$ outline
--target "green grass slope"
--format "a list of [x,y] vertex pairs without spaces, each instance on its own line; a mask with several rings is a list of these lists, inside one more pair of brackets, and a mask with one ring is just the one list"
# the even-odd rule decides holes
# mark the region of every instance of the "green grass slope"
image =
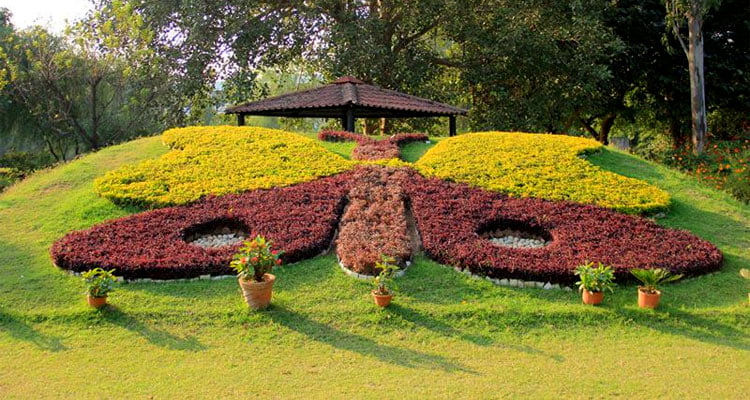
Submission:
[[[717,244],[728,258],[722,272],[667,286],[663,306],[655,312],[637,309],[634,285],[621,286],[598,308],[583,306],[576,292],[498,287],[484,280],[470,278],[421,257],[398,282],[399,290],[391,308],[378,311],[368,298],[369,284],[343,275],[331,254],[280,268],[272,307],[262,314],[247,311],[235,280],[124,284],[111,297],[112,308],[101,311],[87,309],[79,280],[53,267],[48,256],[49,244],[67,232],[139,210],[120,208],[93,194],[92,179],[117,166],[157,157],[166,151],[158,138],[145,138],[102,150],[68,164],[35,174],[0,195],[0,398],[225,398],[248,397],[293,398],[496,398],[500,397],[577,398],[585,397],[742,398],[750,391],[746,368],[750,365],[750,308],[747,303],[748,285],[738,275],[739,268],[750,266],[750,209],[724,194],[704,187],[684,175],[609,149],[589,158],[603,168],[650,182],[672,194],[675,206],[661,224],[691,231]],[[403,157],[412,162],[427,149],[423,144],[412,144]],[[346,156],[351,149],[336,143],[335,151]]]

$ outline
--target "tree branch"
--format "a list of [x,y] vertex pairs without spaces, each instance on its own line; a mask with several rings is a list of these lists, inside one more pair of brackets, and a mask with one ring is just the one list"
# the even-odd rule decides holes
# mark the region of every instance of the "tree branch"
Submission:
[[451,68],[463,68],[464,64],[460,62],[444,58],[436,58],[438,57],[431,59],[434,64],[439,65]]
[[677,22],[677,18],[679,11],[677,6],[676,1],[672,1],[671,6],[672,4],[672,16],[673,20],[671,25],[672,25],[673,32],[681,46],[684,52],[686,57],[689,57],[689,52],[687,47],[685,44],[679,31],[679,25]]
[[421,29],[413,34],[403,38],[399,40],[396,44],[393,49],[393,53],[396,54],[401,51],[414,41],[418,39],[423,36],[438,25],[441,19],[438,16],[433,22],[425,26]]

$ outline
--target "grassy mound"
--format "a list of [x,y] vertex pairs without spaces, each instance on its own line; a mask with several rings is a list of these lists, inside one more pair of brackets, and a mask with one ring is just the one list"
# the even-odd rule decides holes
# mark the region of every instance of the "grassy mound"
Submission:
[[628,213],[652,212],[666,209],[670,202],[668,193],[640,180],[625,177],[602,169],[581,158],[581,154],[600,149],[602,145],[593,140],[559,135],[498,132],[487,132],[463,135],[442,141],[426,153],[417,164],[419,170],[425,175],[469,184],[519,197],[535,197],[553,200],[565,200],[589,204],[594,204]]
[[217,195],[291,185],[342,172],[350,167],[350,162],[326,150],[314,141],[289,132],[255,127],[210,126],[172,129],[163,133],[163,142],[173,150],[158,159],[120,168],[107,174],[95,182],[95,188],[103,196],[116,202],[159,207],[189,203],[209,194]]
[[[346,277],[331,254],[278,269],[272,307],[265,313],[248,313],[235,280],[127,284],[119,286],[110,299],[114,307],[98,312],[86,308],[81,281],[53,267],[49,255],[50,244],[68,232],[141,210],[117,206],[93,190],[93,179],[125,165],[158,158],[168,151],[157,136],[114,146],[53,169],[38,172],[0,195],[0,398],[185,398],[234,398],[238,397],[305,398],[355,397],[360,398],[487,398],[508,397],[569,398],[636,397],[649,392],[663,398],[701,398],[710,393],[717,398],[744,398],[750,390],[750,382],[742,379],[750,362],[750,315],[747,304],[747,284],[737,272],[750,264],[750,207],[675,171],[606,148],[588,160],[605,170],[645,181],[670,193],[673,204],[660,225],[688,230],[720,247],[726,257],[725,267],[716,274],[685,280],[665,288],[662,307],[654,312],[637,309],[634,285],[622,285],[597,308],[581,305],[578,293],[502,287],[471,278],[419,256],[398,283],[397,296],[391,309],[377,312],[369,296],[370,283]],[[410,161],[418,157],[428,145],[409,144]],[[653,368],[644,380],[644,364]],[[101,380],[80,371],[96,371]]]

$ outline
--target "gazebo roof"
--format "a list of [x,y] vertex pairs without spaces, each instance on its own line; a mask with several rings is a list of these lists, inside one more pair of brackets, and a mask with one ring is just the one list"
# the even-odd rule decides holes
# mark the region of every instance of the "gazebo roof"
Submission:
[[352,110],[357,118],[371,118],[428,117],[465,115],[467,110],[438,102],[367,84],[360,80],[350,76],[344,76],[329,84],[315,88],[276,96],[227,108],[225,112],[231,114],[295,117],[341,118],[348,110]]

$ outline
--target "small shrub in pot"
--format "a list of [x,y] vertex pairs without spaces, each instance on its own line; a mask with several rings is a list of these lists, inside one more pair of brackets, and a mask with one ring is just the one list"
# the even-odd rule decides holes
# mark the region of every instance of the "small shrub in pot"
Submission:
[[582,299],[585,304],[597,305],[603,300],[605,290],[613,292],[614,285],[614,273],[611,267],[600,263],[595,266],[593,262],[589,262],[580,265],[575,269],[575,273],[580,279],[577,283],[582,294]]
[[399,270],[399,266],[395,262],[395,258],[381,254],[381,260],[376,264],[376,268],[380,271],[374,280],[375,289],[372,290],[372,295],[376,304],[381,307],[387,307],[390,303],[393,297],[393,290],[394,285],[393,280],[395,273]]
[[90,306],[96,308],[100,308],[107,304],[107,299],[108,295],[114,288],[117,277],[113,275],[114,270],[110,270],[108,271],[101,268],[96,268],[83,273],[82,277],[87,286],[87,301]]
[[267,308],[270,303],[272,295],[272,290],[276,277],[270,273],[274,266],[281,265],[282,261],[280,257],[282,252],[273,248],[273,243],[258,235],[255,239],[244,242],[238,253],[234,255],[230,265],[238,273],[238,281],[247,304],[252,308],[258,310]]
[[635,268],[631,270],[631,274],[644,284],[638,287],[638,305],[642,308],[649,308],[653,309],[657,307],[660,301],[661,291],[657,287],[662,284],[675,281],[681,278],[683,274],[671,274],[668,270],[660,268],[652,269],[647,269]]

